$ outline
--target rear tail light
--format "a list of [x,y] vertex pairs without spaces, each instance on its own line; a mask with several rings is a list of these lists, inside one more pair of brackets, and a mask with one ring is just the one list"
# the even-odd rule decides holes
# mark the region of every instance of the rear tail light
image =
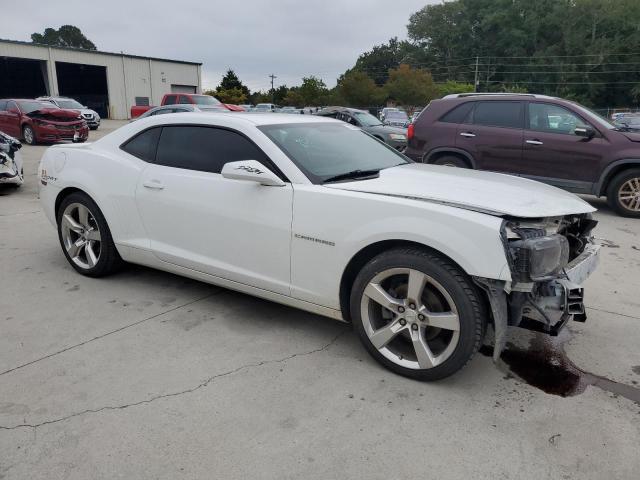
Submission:
[[407,132],[407,139],[410,140],[414,137],[414,124],[412,123],[410,124],[409,124]]

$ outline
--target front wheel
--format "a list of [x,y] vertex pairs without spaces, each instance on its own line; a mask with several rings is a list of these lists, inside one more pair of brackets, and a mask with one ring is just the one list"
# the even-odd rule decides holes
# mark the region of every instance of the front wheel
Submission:
[[486,315],[478,291],[468,276],[449,260],[435,253],[415,248],[389,250],[379,255],[366,264],[357,277],[352,290],[350,306],[354,327],[363,345],[376,360],[391,370],[404,376],[427,381],[437,380],[452,375],[469,362],[480,346]]
[[32,127],[26,124],[23,128],[23,138],[27,144],[31,145],[35,145],[37,142],[35,133]]
[[640,218],[640,169],[630,169],[619,174],[612,179],[607,190],[607,200],[611,207],[621,216],[636,218]]

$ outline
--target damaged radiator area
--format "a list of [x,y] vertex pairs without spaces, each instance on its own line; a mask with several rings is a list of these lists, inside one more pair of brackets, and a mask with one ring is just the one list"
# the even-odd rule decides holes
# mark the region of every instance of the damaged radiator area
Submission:
[[508,282],[479,278],[473,279],[486,293],[490,304],[495,334],[494,360],[498,359],[505,345],[507,327],[518,327],[556,336],[570,320],[584,322],[586,317],[582,284],[597,266],[599,245],[595,245],[591,233],[597,222],[592,219],[590,214],[578,215],[534,221],[505,220],[503,227],[503,239],[513,281]]

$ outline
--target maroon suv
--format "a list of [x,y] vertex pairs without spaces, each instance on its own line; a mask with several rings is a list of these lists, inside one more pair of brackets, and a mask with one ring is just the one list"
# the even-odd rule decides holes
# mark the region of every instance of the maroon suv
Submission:
[[432,101],[409,128],[406,155],[419,162],[502,172],[534,179],[578,193],[606,196],[611,206],[621,215],[640,218],[640,134],[617,127],[583,106],[563,99],[531,94],[459,94]]
[[0,131],[16,138],[22,138],[26,143],[34,145],[38,142],[54,142],[62,140],[68,140],[76,142],[85,142],[88,136],[88,127],[86,121],[81,116],[79,111],[62,109],[48,102],[25,99],[0,99]]

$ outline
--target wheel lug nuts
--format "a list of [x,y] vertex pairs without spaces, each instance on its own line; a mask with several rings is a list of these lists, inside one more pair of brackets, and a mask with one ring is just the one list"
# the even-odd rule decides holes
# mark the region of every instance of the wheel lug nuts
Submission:
[[410,309],[415,309],[416,306],[414,305],[416,304],[410,303],[409,306]]
[[400,319],[399,323],[400,323],[401,326],[405,326],[406,324],[406,320],[404,319]]
[[420,321],[424,321],[425,320],[425,316],[423,314],[419,314],[418,317],[418,318]]
[[398,309],[398,310],[400,313],[404,313],[405,309],[403,306],[399,306]]
[[412,324],[412,329],[414,330],[418,330],[418,325],[416,324]]

